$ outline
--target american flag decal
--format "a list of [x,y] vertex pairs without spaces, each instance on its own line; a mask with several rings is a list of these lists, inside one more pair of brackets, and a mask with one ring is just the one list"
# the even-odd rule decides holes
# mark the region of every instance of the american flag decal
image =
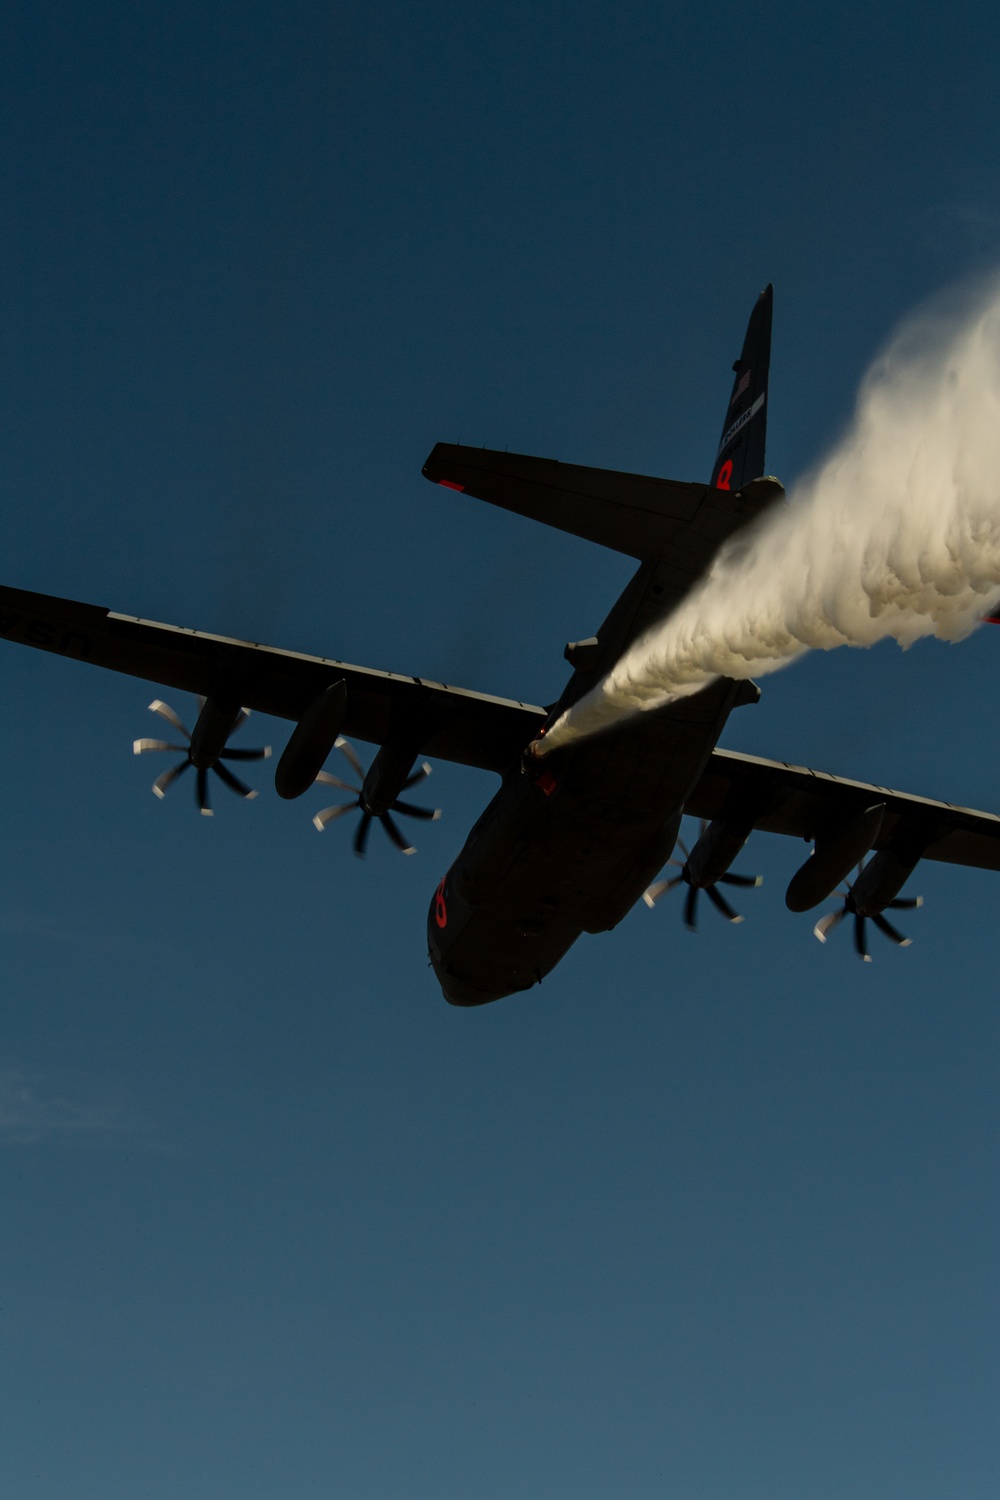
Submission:
[[747,369],[740,378],[731,399],[730,406],[734,405],[741,395],[745,393],[749,386],[752,373],[752,369]]

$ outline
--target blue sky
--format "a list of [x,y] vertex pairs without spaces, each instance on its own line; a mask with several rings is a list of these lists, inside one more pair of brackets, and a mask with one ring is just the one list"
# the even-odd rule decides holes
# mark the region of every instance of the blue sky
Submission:
[[[432,890],[494,786],[489,776],[438,764],[430,787],[444,814],[405,861],[377,833],[361,865],[341,824],[318,838],[309,821],[322,798],[242,804],[220,789],[215,819],[199,819],[184,783],[158,805],[130,740],[155,731],[149,686],[9,646],[0,655],[5,849],[0,904],[1,1489],[18,1497],[427,1496],[817,1500],[993,1496],[998,1466],[996,877],[921,866],[912,947],[857,964],[843,930],[822,950],[781,898],[802,851],[758,834],[740,864],[766,877],[736,929],[706,913],[692,938],[670,899],[579,945],[539,991],[469,1014],[445,1006],[425,965],[424,918]],[[987,7],[601,4],[88,6],[12,0],[1,23],[0,492],[4,583],[542,702],[562,686],[562,642],[591,634],[630,572],[626,560],[424,483],[419,468],[435,440],[459,440],[682,479],[707,477],[747,313],[765,282],[776,283],[768,467],[790,483],[844,428],[864,369],[902,316],[929,296],[995,270],[1000,244],[995,18]],[[762,703],[732,716],[725,745],[995,810],[999,631],[966,642],[813,657],[766,681]],[[256,718],[241,737],[282,745],[287,726]]]

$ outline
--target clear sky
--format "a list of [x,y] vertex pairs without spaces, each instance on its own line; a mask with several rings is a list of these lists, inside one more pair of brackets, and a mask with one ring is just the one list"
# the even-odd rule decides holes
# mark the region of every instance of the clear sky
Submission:
[[[158,804],[131,738],[157,732],[146,684],[0,644],[0,762],[5,848],[0,898],[0,1493],[22,1500],[208,1500],[213,1497],[649,1500],[993,1500],[998,1485],[998,878],[921,866],[902,953],[872,934],[873,964],[860,965],[842,928],[823,949],[781,899],[804,848],[757,834],[737,867],[766,875],[735,928],[706,908],[696,937],[684,931],[677,896],[576,947],[540,990],[473,1012],[448,1008],[424,962],[429,896],[494,786],[491,776],[438,764],[427,794],[445,813],[404,860],[375,829],[367,861],[353,859],[345,825],[314,833],[320,794],[281,804],[263,766],[247,772],[265,795],[246,805],[219,789],[215,819],[199,819],[185,782]],[[425,483],[419,468],[435,440],[457,440],[688,480],[707,478],[747,314],[765,282],[776,283],[768,467],[790,484],[842,431],[866,365],[908,309],[1000,260],[997,15],[988,5],[527,4],[79,3],[9,0],[0,23],[0,581],[147,616],[548,703],[564,682],[563,642],[592,634],[631,570],[626,560]],[[996,810],[1000,630],[963,643],[813,656],[766,682],[762,704],[733,714],[724,745]],[[289,727],[258,717],[240,737],[281,747]]]

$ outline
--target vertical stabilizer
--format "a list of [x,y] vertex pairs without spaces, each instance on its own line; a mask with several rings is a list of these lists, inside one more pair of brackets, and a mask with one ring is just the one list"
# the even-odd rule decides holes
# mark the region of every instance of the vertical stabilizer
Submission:
[[767,405],[767,387],[770,353],[773,297],[773,287],[769,285],[760,295],[750,317],[740,358],[734,365],[734,381],[711,478],[712,487],[735,491],[748,481],[765,474],[765,448]]

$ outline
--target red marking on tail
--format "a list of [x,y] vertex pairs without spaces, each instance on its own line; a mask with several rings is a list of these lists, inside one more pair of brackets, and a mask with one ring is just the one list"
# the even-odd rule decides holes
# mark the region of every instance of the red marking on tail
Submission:
[[459,483],[444,479],[442,479],[437,482],[442,486],[458,492],[464,492],[465,486]]

